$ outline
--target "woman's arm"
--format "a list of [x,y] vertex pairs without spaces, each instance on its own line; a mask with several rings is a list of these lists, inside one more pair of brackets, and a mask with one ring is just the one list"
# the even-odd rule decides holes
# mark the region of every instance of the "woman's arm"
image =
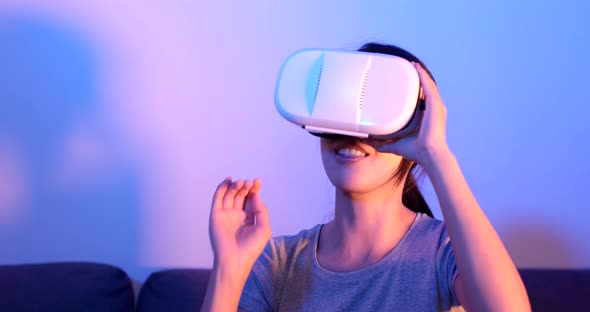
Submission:
[[256,260],[262,252],[271,235],[268,212],[259,195],[261,184],[260,180],[250,181],[237,181],[232,183],[230,179],[225,179],[217,188],[214,195],[211,210],[209,225],[210,237],[215,256],[214,265],[201,311],[237,311],[242,291],[250,271]]
[[461,303],[468,311],[530,311],[530,306],[525,288],[515,266],[496,232],[481,209],[469,188],[462,174],[455,157],[447,150],[440,150],[430,152],[430,160],[423,165],[436,192],[452,246],[459,273],[458,279],[455,283],[455,291]]
[[446,109],[441,99],[436,85],[421,66],[415,63],[426,98],[426,106],[420,128],[418,133],[382,147],[382,151],[388,151],[417,162],[424,168],[436,192],[444,218],[445,223],[451,242],[459,274],[454,287],[461,303],[467,310],[480,311],[531,311],[527,293],[516,268],[497,234],[472,194],[454,156],[450,151],[446,142]]

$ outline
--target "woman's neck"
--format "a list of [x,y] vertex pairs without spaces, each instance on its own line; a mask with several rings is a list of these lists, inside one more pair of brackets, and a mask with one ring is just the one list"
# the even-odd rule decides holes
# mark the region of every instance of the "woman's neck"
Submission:
[[401,197],[401,190],[376,190],[369,194],[352,194],[336,189],[335,218],[322,228],[318,253],[318,260],[324,268],[334,271],[355,271],[371,265],[383,258],[388,252],[392,250],[403,237],[417,215],[403,205]]

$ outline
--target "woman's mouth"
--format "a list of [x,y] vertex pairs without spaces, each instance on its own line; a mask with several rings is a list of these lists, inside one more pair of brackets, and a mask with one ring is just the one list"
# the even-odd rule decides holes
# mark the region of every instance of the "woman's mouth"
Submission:
[[368,156],[368,153],[361,149],[353,146],[348,146],[344,147],[341,147],[336,149],[336,154],[338,159],[342,160],[347,161],[359,160]]

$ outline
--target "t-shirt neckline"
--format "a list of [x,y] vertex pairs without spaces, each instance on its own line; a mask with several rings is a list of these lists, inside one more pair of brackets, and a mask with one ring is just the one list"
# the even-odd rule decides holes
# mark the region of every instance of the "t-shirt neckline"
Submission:
[[319,274],[329,276],[335,278],[357,278],[363,276],[371,275],[372,272],[378,271],[389,263],[394,259],[399,256],[399,251],[406,242],[416,226],[423,217],[423,213],[416,213],[415,218],[406,232],[394,248],[393,248],[381,259],[375,263],[365,268],[359,270],[346,272],[336,272],[325,269],[320,265],[317,257],[317,253],[319,242],[320,233],[322,228],[325,224],[320,224],[315,227],[313,235],[313,243],[312,254],[314,271]]

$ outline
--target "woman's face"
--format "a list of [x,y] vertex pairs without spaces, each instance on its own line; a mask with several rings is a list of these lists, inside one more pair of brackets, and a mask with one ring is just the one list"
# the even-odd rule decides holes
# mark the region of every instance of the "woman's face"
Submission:
[[345,192],[352,193],[365,193],[376,189],[388,183],[393,183],[392,178],[403,157],[389,153],[381,153],[376,150],[377,145],[374,143],[367,143],[363,142],[359,139],[351,137],[340,137],[336,139],[321,138],[321,153],[323,165],[327,175],[334,186]]

